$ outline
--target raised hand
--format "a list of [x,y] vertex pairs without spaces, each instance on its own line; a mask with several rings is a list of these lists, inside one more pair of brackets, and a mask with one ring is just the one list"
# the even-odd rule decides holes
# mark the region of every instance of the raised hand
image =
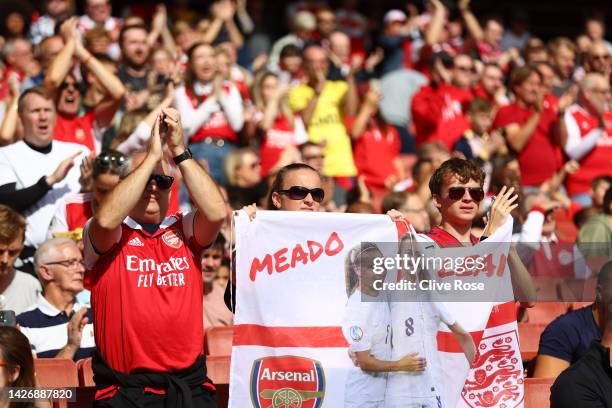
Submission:
[[483,233],[484,236],[490,236],[505,223],[507,217],[518,205],[517,198],[518,200],[518,195],[514,193],[514,187],[507,188],[506,186],[503,186],[496,198],[495,198],[488,215],[488,222],[484,232]]
[[85,307],[83,307],[73,315],[68,323],[67,327],[68,337],[68,341],[67,345],[72,346],[76,352],[80,346],[84,327],[88,324],[89,318],[85,316],[88,309]]
[[163,156],[163,150],[160,132],[160,123],[164,114],[160,114],[156,119],[151,132],[151,136],[149,140],[147,151],[147,156],[150,156],[160,161]]
[[74,161],[76,157],[80,155],[83,152],[78,152],[74,153],[62,161],[60,163],[56,169],[51,175],[46,177],[46,181],[49,186],[52,186],[57,183],[63,180],[67,175],[70,170],[74,165]]
[[170,107],[162,110],[161,119],[168,129],[164,134],[160,134],[162,139],[167,142],[170,150],[175,156],[185,151],[183,131],[179,112],[175,109]]

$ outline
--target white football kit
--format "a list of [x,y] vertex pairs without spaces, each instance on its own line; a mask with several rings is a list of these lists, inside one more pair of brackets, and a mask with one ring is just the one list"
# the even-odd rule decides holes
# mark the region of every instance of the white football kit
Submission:
[[392,360],[398,360],[410,353],[418,353],[418,356],[426,359],[426,369],[422,372],[395,372],[389,373],[386,392],[385,408],[426,407],[443,407],[442,373],[437,346],[437,335],[440,322],[451,325],[456,321],[443,304],[431,301],[427,292],[417,291],[414,294],[414,301],[399,301],[391,302],[390,306],[393,337],[392,342]]
[[[359,290],[355,290],[347,302],[343,322],[343,333],[349,345],[349,350],[353,352],[369,351],[374,358],[386,361],[390,360],[391,352],[391,333],[389,304],[386,300],[373,298],[366,299]],[[345,386],[345,408],[383,408],[387,381],[387,373],[366,372],[355,366],[350,369]]]

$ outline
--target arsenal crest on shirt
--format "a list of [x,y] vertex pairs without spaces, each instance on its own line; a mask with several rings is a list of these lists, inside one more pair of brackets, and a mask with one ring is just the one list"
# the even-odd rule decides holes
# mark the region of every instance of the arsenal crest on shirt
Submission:
[[176,249],[180,248],[183,244],[183,239],[182,235],[180,231],[175,231],[171,230],[166,232],[162,235],[162,239],[165,244],[170,247]]

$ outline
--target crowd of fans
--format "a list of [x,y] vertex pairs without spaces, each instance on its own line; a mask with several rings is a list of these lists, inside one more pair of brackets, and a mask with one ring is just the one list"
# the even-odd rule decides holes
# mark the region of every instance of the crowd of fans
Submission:
[[[610,89],[612,44],[605,40],[604,18],[595,14],[585,20],[584,33],[576,38],[558,37],[546,41],[530,34],[526,15],[517,9],[509,21],[497,16],[474,16],[468,0],[450,4],[436,0],[387,11],[381,21],[373,21],[359,11],[358,1],[344,1],[335,9],[318,0],[290,2],[285,12],[291,31],[275,39],[262,29],[262,1],[220,0],[212,3],[206,16],[158,5],[154,10],[122,10],[122,18],[114,17],[109,0],[84,0],[84,15],[76,15],[74,0],[45,0],[40,10],[28,15],[19,7],[2,18],[0,77],[0,308],[15,310],[18,322],[39,357],[84,358],[94,347],[88,296],[81,242],[82,229],[104,198],[130,171],[132,154],[146,149],[154,122],[162,110],[173,105],[181,115],[186,143],[193,155],[221,187],[227,202],[227,219],[218,240],[203,253],[202,264],[205,328],[232,324],[232,314],[222,301],[229,274],[231,212],[254,203],[265,209],[271,181],[283,166],[300,161],[321,172],[325,194],[320,209],[331,212],[383,213],[396,208],[420,232],[438,224],[440,215],[431,200],[428,180],[441,163],[454,156],[475,161],[486,173],[483,215],[502,186],[514,186],[522,204],[514,211],[515,239],[545,252],[551,268],[534,260],[528,265],[532,276],[573,277],[576,272],[554,258],[564,256],[556,243],[612,245],[612,100]],[[172,188],[170,213],[193,207],[177,170]],[[593,329],[601,337],[602,325]]]

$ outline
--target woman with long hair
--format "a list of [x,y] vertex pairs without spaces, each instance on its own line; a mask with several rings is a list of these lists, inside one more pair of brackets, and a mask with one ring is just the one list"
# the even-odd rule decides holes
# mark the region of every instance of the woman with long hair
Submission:
[[347,255],[345,262],[346,289],[348,298],[342,326],[344,335],[349,345],[349,353],[355,365],[349,372],[345,385],[344,407],[383,408],[385,401],[388,373],[397,371],[408,372],[419,372],[425,370],[426,360],[412,352],[391,362],[392,334],[389,305],[385,295],[377,290],[377,281],[385,282],[386,272],[376,274],[374,268],[376,258],[383,259],[383,254],[375,244],[366,242],[352,248]]
[[35,388],[36,386],[34,363],[30,344],[26,336],[17,329],[13,327],[5,326],[0,326],[0,408],[46,408],[51,406],[48,402],[38,402],[34,403],[20,402],[9,402],[8,388],[22,387]]
[[185,85],[178,88],[175,92],[175,101],[183,122],[184,135],[187,139],[189,148],[196,159],[205,159],[212,177],[221,184],[225,182],[223,163],[226,155],[234,149],[244,122],[244,117],[241,98],[236,86],[229,81],[224,80],[218,70],[216,62],[215,51],[211,45],[203,43],[196,43],[190,47],[187,53],[188,58]]

